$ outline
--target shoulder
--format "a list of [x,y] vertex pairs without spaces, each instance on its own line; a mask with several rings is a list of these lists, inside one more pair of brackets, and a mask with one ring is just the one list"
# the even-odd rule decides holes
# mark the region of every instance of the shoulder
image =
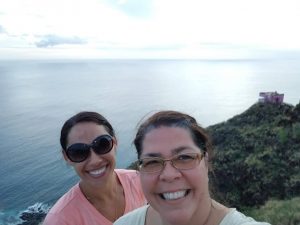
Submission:
[[145,204],[147,202],[142,189],[141,182],[140,184],[139,172],[134,170],[118,169],[114,170],[117,174],[122,186],[123,187],[126,200],[126,207],[125,212],[131,211],[131,210],[141,206]]
[[113,225],[144,225],[145,223],[145,219],[147,210],[149,206],[150,205],[145,205],[130,212],[124,215],[117,220]]
[[235,209],[231,209],[229,213],[225,216],[219,225],[270,225],[269,223],[263,222],[259,222],[254,220],[253,218],[245,216],[244,214],[240,212]]
[[135,185],[140,183],[139,174],[139,172],[135,170],[119,169],[115,169],[116,174],[117,172],[118,177],[123,185],[130,185],[134,184]]
[[59,212],[70,206],[70,205],[74,200],[78,198],[81,192],[80,191],[79,184],[76,184],[57,201],[51,209],[50,212],[53,213]]
[[[44,224],[56,224],[52,221],[59,221],[57,220],[63,221],[65,216],[69,214],[77,204],[77,203],[81,201],[81,194],[78,183],[76,184],[55,203],[47,214],[45,219],[45,223]],[[50,223],[46,223],[47,221]]]
[[115,169],[115,172],[119,175],[117,176],[126,177],[134,178],[137,177],[138,179],[139,175],[139,172],[135,170],[125,169]]

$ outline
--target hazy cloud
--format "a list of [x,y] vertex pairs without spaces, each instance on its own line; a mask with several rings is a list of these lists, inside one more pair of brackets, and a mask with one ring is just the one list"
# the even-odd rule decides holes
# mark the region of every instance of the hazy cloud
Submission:
[[130,16],[135,17],[145,18],[150,17],[153,11],[153,1],[151,0],[142,0],[144,1],[138,0],[104,0],[104,2],[121,11],[125,13]]
[[55,35],[46,35],[42,37],[41,37],[40,41],[39,41],[35,43],[37,47],[42,48],[52,47],[57,45],[70,44],[74,45],[74,44],[78,45],[85,44],[86,42],[85,40],[78,37],[63,37]]
[[5,28],[4,30],[3,26],[0,25],[0,35],[2,33],[6,33]]

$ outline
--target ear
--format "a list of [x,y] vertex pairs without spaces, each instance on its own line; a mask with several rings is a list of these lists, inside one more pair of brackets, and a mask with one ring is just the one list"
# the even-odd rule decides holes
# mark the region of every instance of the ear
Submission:
[[205,152],[205,153],[204,157],[207,162],[209,161],[209,156],[208,152]]
[[118,145],[118,141],[117,141],[116,137],[113,137],[113,142],[115,150],[116,150]]
[[208,170],[209,164],[209,156],[208,152],[204,152],[204,158],[205,164]]

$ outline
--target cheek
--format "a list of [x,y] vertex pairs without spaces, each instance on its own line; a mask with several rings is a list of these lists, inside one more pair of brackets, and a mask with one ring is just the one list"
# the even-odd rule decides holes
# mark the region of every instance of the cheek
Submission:
[[155,178],[150,175],[141,175],[140,179],[141,181],[142,188],[145,194],[146,195],[154,191],[155,183]]
[[208,176],[206,168],[200,168],[193,171],[190,171],[187,177],[188,177],[190,183],[196,186],[201,188],[202,189],[208,185]]
[[108,157],[114,159],[115,159],[116,153],[113,149],[112,151],[108,153]]
[[114,149],[111,149],[113,150],[108,153],[102,156],[107,160],[112,161],[114,161],[116,160],[116,153]]
[[75,171],[79,177],[80,175],[81,177],[81,173],[84,167],[81,162],[80,164],[79,162],[78,164],[73,163],[72,166]]

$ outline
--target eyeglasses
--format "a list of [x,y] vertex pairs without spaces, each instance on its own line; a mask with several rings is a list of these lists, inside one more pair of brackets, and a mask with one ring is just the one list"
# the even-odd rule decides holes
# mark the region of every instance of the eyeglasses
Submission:
[[66,154],[69,159],[73,162],[77,163],[82,162],[88,158],[90,154],[91,148],[96,154],[101,155],[110,152],[113,147],[113,139],[111,136],[107,135],[100,135],[102,136],[98,136],[96,139],[95,138],[91,144],[77,143],[73,144],[66,149]]
[[184,153],[186,154],[182,154],[176,155],[169,159],[165,159],[158,157],[146,157],[138,161],[139,163],[139,168],[142,173],[156,173],[161,172],[164,168],[166,164],[167,161],[170,161],[172,166],[177,169],[180,170],[187,170],[195,168],[200,162],[204,156],[204,153]]

